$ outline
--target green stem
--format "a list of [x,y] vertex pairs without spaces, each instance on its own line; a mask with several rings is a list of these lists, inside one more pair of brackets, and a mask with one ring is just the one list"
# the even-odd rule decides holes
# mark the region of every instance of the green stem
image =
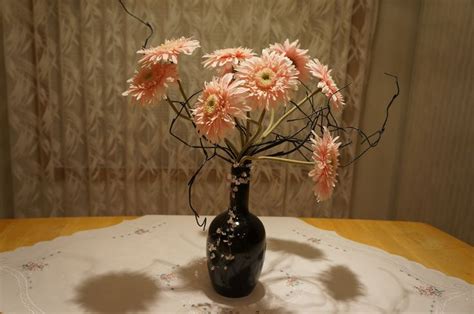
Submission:
[[296,105],[285,113],[285,114],[280,117],[275,124],[269,126],[266,130],[262,135],[260,139],[261,140],[262,140],[267,136],[282,122],[292,113],[299,107],[321,90],[322,89],[317,89],[303,99]]
[[243,148],[244,144],[244,132],[240,129],[243,128],[241,124],[239,122],[237,118],[234,118],[234,120],[237,126],[240,126],[238,127],[237,128],[238,132],[239,130],[240,140],[241,148]]
[[233,152],[236,157],[238,154],[238,152],[234,144],[228,139],[224,139],[224,140],[227,145]]
[[166,96],[166,100],[169,104],[175,113],[181,118],[191,121],[191,119],[190,118],[186,116],[181,114],[177,109],[175,105],[173,103],[168,96]]
[[307,161],[303,161],[291,159],[276,157],[268,156],[264,156],[254,157],[246,156],[242,159],[241,163],[242,162],[246,160],[254,160],[252,161],[266,160],[289,163],[303,165],[314,165],[314,162]]
[[250,123],[252,123],[257,125],[258,127],[258,121],[252,119],[248,119],[250,120],[246,120]]
[[[272,125],[274,121],[275,112],[274,109],[271,109],[271,111],[270,120],[266,130],[262,133],[265,134],[268,132]],[[271,131],[270,132],[271,134]],[[262,138],[263,140],[263,137]]]
[[252,120],[251,119],[250,112],[247,112],[246,115],[247,116],[246,125],[247,132],[246,137],[246,141],[250,140],[249,139],[249,137],[251,133],[251,124],[250,126],[251,121],[254,121]]
[[180,92],[183,98],[185,103],[184,106],[185,110],[189,117],[190,119],[192,116],[189,110],[188,106],[189,106],[188,102],[188,98],[185,92],[181,82],[180,80],[177,80]]
[[254,142],[260,134],[261,132],[263,119],[264,119],[266,111],[265,109],[262,109],[262,111],[259,118],[257,131],[256,132],[253,136],[246,144],[242,149],[237,159],[238,160],[240,159],[245,152]]

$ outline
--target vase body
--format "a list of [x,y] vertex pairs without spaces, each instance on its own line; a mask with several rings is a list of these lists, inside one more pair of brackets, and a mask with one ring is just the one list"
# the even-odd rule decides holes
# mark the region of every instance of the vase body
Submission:
[[230,203],[228,210],[216,216],[209,227],[207,243],[207,264],[211,281],[214,288],[221,295],[234,298],[243,297],[251,293],[258,282],[264,260],[266,247],[264,226],[258,218],[250,212],[248,207],[250,182],[250,163],[237,167],[233,166],[231,172],[231,180]]

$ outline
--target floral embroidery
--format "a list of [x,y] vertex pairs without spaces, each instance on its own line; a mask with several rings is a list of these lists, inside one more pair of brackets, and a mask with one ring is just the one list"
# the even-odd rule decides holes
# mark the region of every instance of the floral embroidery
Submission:
[[284,279],[284,283],[288,288],[286,291],[286,297],[290,297],[291,296],[298,291],[298,290],[294,288],[302,284],[303,282],[296,277],[292,275],[288,272],[282,269],[279,269],[280,273],[284,274],[286,278],[282,279],[283,281]]
[[189,312],[196,313],[224,313],[229,314],[236,313],[240,313],[238,310],[234,311],[233,308],[230,308],[222,306],[218,304],[206,302],[202,302],[204,303],[200,303],[184,304],[182,306],[183,308],[187,308]]
[[163,274],[161,274],[159,278],[161,278],[159,279],[165,282],[169,285],[171,281],[172,282],[175,278],[176,280],[176,274],[172,272],[171,273]]
[[142,235],[156,231],[151,229],[157,229],[166,224],[166,222],[162,222],[160,223],[152,226],[148,229],[141,228],[137,228],[133,231],[131,230],[130,229],[128,233],[125,233],[120,235],[116,235],[112,236],[112,239],[116,239],[123,238],[121,239],[128,237],[136,235]]
[[288,277],[286,281],[286,285],[290,287],[294,287],[297,286],[301,283],[297,278],[293,277],[289,276],[291,277]]
[[148,233],[151,231],[144,229],[140,228],[134,231],[134,233],[138,235],[145,234],[143,233]]
[[29,262],[27,263],[22,265],[22,269],[24,270],[31,271],[41,271],[48,265],[47,263],[37,262]]
[[436,297],[441,297],[444,291],[437,288],[431,285],[427,285],[425,286],[414,286],[414,287],[417,291],[419,295],[423,296]]
[[308,241],[314,243],[320,243],[321,241],[322,240],[318,238],[314,238],[314,237],[312,238],[308,238]]

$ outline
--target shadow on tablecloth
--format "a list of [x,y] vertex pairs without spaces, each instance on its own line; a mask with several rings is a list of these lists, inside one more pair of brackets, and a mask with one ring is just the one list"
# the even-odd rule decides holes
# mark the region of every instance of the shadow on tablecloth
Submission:
[[76,296],[73,302],[77,304],[82,308],[87,311],[99,313],[118,313],[141,312],[146,311],[150,305],[158,298],[159,289],[154,280],[145,274],[137,272],[110,272],[96,276],[93,276],[86,279],[76,288]]

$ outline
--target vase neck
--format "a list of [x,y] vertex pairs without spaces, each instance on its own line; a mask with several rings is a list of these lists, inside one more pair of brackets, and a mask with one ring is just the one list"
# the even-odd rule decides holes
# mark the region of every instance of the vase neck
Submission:
[[230,203],[230,207],[229,209],[233,210],[235,214],[247,214],[249,211],[248,203],[249,203],[250,172],[251,170],[251,162],[245,162],[244,164],[238,167],[232,166],[231,173],[231,180]]

